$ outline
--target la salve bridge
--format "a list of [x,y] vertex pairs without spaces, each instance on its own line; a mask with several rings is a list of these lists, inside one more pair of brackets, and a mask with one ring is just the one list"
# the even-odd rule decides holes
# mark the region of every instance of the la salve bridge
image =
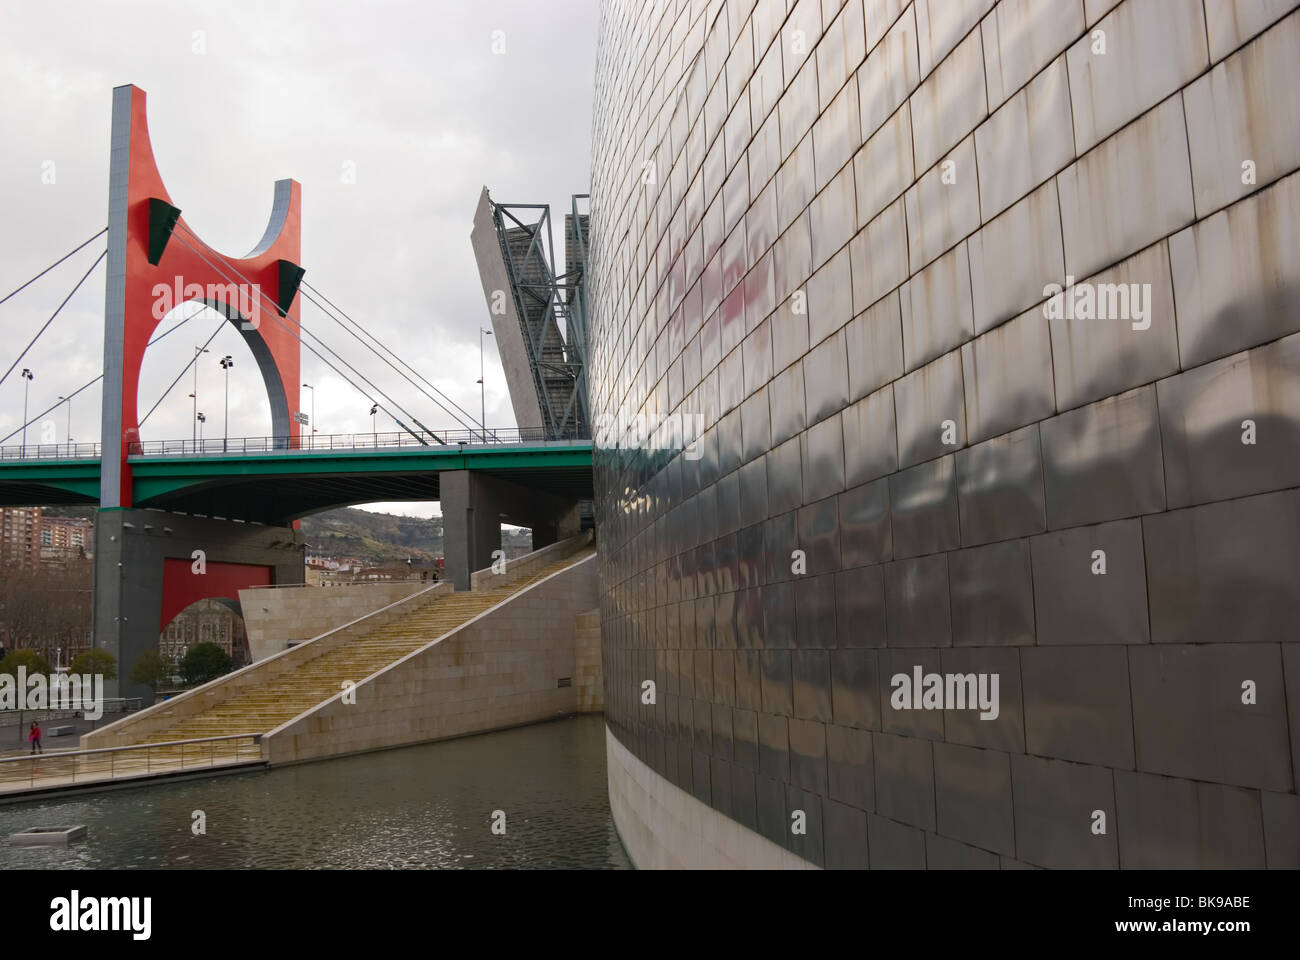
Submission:
[[[0,439],[0,506],[95,504],[94,644],[116,655],[123,679],[142,652],[156,648],[159,634],[176,612],[199,599],[238,597],[240,588],[303,583],[303,543],[298,518],[327,509],[368,502],[441,501],[447,579],[468,590],[471,572],[491,566],[504,522],[532,528],[535,549],[580,533],[582,502],[592,500],[592,448],[585,410],[585,376],[580,362],[550,363],[548,378],[568,378],[564,416],[539,427],[488,429],[305,278],[300,259],[301,186],[294,180],[277,181],[269,224],[260,242],[244,258],[227,257],[203,242],[187,224],[162,183],[150,142],[144,90],[127,85],[113,92],[108,226],[0,299],[0,312],[37,280],[105,240],[105,246],[55,309],[1,376],[25,379],[21,425]],[[142,439],[140,430],[169,393],[189,377],[201,347],[142,418],[137,411],[141,368],[146,349],[197,319],[207,322],[217,319],[207,344],[230,324],[239,330],[259,369],[272,412],[270,435],[162,441]],[[33,373],[23,365],[28,353],[102,261],[106,264],[103,373],[36,413],[26,407]],[[372,413],[391,417],[398,430],[330,436],[303,429],[300,358],[304,349],[356,391]],[[94,388],[102,392],[102,429],[99,443],[39,442],[61,405]],[[510,316],[554,315],[574,306],[553,281],[538,300],[536,284],[526,285],[503,232],[500,252],[513,297]],[[434,430],[390,394],[396,384],[409,387],[454,427]],[[367,377],[353,362],[374,355],[385,365],[383,377]],[[187,299],[159,312],[157,290],[180,290]],[[337,350],[320,333],[336,325],[349,335]],[[195,550],[207,559],[204,577],[189,573]],[[112,694],[149,695],[119,679]],[[304,301],[320,314],[309,328],[301,318]]]

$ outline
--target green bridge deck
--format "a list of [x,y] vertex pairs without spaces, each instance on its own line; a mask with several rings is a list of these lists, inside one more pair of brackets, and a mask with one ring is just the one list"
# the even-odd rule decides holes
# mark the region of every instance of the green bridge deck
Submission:
[[[457,445],[351,450],[291,450],[229,454],[181,455],[138,455],[127,458],[132,472],[133,506],[277,524],[326,509],[365,502],[440,500],[440,472],[466,470],[481,472],[571,499],[592,498],[592,441],[553,441],[533,444]],[[100,490],[99,458],[0,461],[0,506],[98,503]]]

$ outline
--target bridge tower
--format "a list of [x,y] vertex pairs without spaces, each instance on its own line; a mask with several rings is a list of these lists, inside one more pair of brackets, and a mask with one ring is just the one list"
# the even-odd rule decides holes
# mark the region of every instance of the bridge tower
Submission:
[[[166,312],[186,301],[201,302],[227,317],[239,330],[257,361],[270,401],[273,434],[287,446],[297,446],[300,378],[299,308],[301,185],[293,180],[276,181],[270,222],[257,246],[244,258],[226,258],[196,237],[167,193],[155,160],[148,129],[145,92],[131,84],[114,89],[112,110],[102,418],[101,510],[96,535],[94,644],[115,653],[122,695],[147,695],[147,690],[127,690],[130,668],[142,652],[156,647],[168,596],[238,598],[238,587],[302,580],[301,539],[296,532],[195,517],[158,518],[165,515],[133,509],[130,454],[140,451],[137,394],[145,348]],[[203,565],[194,564],[194,551],[202,551]],[[285,555],[286,544],[297,560]]]

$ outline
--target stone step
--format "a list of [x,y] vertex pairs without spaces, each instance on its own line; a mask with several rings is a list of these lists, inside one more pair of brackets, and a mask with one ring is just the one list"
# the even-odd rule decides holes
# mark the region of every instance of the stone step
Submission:
[[343,644],[303,664],[286,676],[268,677],[268,688],[246,691],[215,704],[199,714],[181,719],[165,731],[146,737],[142,742],[152,743],[216,736],[265,733],[338,694],[344,680],[359,682],[432,641],[452,631],[538,581],[590,555],[594,550],[589,547],[514,583],[478,593],[436,594],[402,618],[389,624],[358,626],[358,632]]

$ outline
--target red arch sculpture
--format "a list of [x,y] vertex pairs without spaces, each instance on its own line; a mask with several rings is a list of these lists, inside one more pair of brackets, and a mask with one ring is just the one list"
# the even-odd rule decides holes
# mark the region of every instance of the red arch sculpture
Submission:
[[157,631],[162,633],[175,617],[194,602],[206,599],[230,599],[239,606],[239,591],[251,587],[272,585],[274,577],[273,568],[263,565],[228,563],[215,561],[209,562],[204,576],[193,575],[191,559],[169,557],[164,559],[162,600]]
[[[144,91],[131,85],[114,88],[113,101],[105,336],[101,489],[101,507],[132,506],[131,472],[128,457],[139,441],[137,394],[145,347],[165,312],[162,306],[199,298],[224,313],[239,328],[258,363],[270,398],[273,435],[289,446],[297,446],[300,375],[299,310],[301,185],[293,180],[276,181],[272,216],[262,239],[246,258],[223,257],[192,234],[164,187],[150,142]],[[199,297],[187,295],[197,285],[202,291]]]

